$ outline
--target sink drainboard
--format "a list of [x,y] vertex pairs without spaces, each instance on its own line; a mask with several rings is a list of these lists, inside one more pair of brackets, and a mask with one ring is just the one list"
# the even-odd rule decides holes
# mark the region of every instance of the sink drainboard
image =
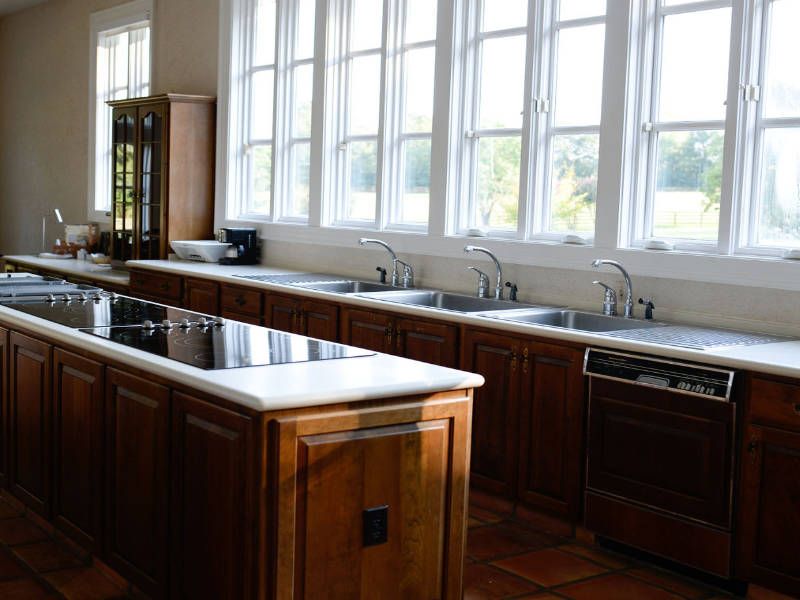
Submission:
[[790,338],[756,333],[729,331],[686,326],[667,326],[659,328],[624,330],[604,333],[608,336],[612,337],[687,348],[705,350],[723,347],[755,345],[790,341]]

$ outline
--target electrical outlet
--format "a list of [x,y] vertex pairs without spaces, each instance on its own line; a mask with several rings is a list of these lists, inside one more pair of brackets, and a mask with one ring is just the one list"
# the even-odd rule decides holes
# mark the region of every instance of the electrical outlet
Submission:
[[365,509],[362,514],[363,520],[363,546],[366,547],[383,544],[388,541],[388,505],[384,505],[376,507]]

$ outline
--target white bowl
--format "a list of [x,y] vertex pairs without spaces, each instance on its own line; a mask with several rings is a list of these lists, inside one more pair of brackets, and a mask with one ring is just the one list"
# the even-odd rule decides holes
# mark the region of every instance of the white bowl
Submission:
[[227,243],[223,243],[213,240],[190,240],[186,241],[171,241],[170,244],[177,255],[182,259],[209,262],[218,262],[220,258],[224,256],[226,251],[231,244]]

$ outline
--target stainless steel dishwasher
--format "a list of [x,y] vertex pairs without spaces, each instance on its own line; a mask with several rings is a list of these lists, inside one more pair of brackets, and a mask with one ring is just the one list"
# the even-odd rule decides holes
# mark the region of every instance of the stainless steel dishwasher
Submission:
[[585,355],[584,372],[589,378],[589,419],[585,526],[598,535],[722,577],[731,575],[734,463],[736,431],[735,375],[733,371],[699,364],[679,362],[656,357],[590,348]]

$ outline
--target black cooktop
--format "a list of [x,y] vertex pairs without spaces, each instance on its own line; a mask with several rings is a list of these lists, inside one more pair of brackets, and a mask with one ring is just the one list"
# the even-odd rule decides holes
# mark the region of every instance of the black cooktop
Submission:
[[196,326],[184,327],[176,326],[147,329],[140,326],[128,327],[100,327],[83,330],[87,333],[154,354],[207,370],[314,361],[375,355],[369,351],[232,321],[224,321],[224,325],[210,324],[204,327]]
[[158,324],[167,319],[173,322],[179,322],[185,318],[193,322],[202,317],[212,319],[208,316],[176,308],[168,307],[123,296],[113,297],[105,296],[98,300],[82,300],[74,299],[66,303],[59,298],[52,302],[41,300],[27,300],[3,304],[10,308],[66,326],[76,328],[86,328],[133,325],[141,325],[146,319]]

